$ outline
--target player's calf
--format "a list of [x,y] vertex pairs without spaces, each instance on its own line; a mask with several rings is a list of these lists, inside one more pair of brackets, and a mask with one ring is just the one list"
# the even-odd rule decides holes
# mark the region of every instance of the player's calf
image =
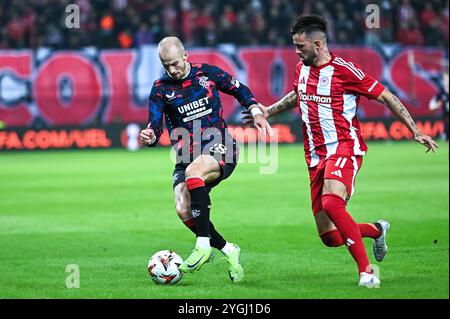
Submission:
[[340,234],[338,230],[336,229],[323,233],[319,235],[321,239],[325,246],[330,247],[339,247],[343,245],[344,245],[344,243]]

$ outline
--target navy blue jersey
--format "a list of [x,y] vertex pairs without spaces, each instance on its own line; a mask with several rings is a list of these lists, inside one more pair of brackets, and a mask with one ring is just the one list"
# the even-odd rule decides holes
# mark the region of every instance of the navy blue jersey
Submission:
[[219,91],[232,95],[247,109],[253,104],[257,103],[251,91],[234,77],[217,67],[206,64],[191,64],[190,73],[184,79],[176,80],[172,79],[167,73],[162,77],[154,82],[149,99],[149,122],[147,127],[153,129],[157,138],[151,146],[156,145],[163,131],[162,120],[164,115],[172,146],[178,144],[178,148],[186,144],[186,134],[178,134],[178,128],[183,129],[183,132],[189,132],[189,148],[191,153],[195,145],[200,145],[201,149],[213,139],[213,135],[220,136],[225,146],[225,139],[229,137],[226,130],[227,126],[223,118],[223,107],[219,95]]

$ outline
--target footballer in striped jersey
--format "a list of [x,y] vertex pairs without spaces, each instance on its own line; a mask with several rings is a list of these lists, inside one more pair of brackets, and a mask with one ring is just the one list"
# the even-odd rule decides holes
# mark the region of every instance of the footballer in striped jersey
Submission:
[[362,136],[357,116],[358,103],[361,96],[376,100],[386,105],[404,124],[411,132],[417,141],[433,152],[438,148],[437,144],[428,136],[421,132],[400,100],[375,79],[366,73],[360,66],[329,51],[327,45],[327,24],[322,17],[314,15],[298,17],[291,26],[292,40],[300,60],[297,65],[293,90],[280,100],[268,107],[260,106],[266,118],[297,106],[301,115],[305,155],[310,177],[312,209],[320,238],[326,246],[335,247],[346,245],[358,268],[360,286],[372,287],[380,285],[380,279],[372,272],[362,238],[368,237],[373,239],[373,253],[377,261],[382,261],[387,252],[386,235],[390,225],[386,220],[380,220],[374,223],[357,223],[347,211],[346,204],[354,192],[356,175],[361,167],[367,148]]

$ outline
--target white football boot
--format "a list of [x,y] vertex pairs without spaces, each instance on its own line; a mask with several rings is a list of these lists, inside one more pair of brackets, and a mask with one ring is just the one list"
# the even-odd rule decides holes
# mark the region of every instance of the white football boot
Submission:
[[380,284],[380,281],[374,274],[363,272],[360,275],[360,277],[359,286],[363,287],[372,288],[379,288]]
[[381,235],[377,238],[373,240],[373,253],[377,261],[380,262],[383,260],[387,252],[386,237],[388,231],[390,227],[390,225],[387,221],[383,220],[378,220],[377,223],[381,225],[382,229],[382,231]]

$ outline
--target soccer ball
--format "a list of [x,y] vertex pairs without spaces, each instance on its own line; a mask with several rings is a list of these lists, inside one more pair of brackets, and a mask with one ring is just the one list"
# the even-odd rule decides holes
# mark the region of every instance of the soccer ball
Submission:
[[150,259],[148,265],[148,270],[152,280],[157,284],[175,284],[181,280],[183,273],[179,269],[179,267],[183,262],[182,258],[176,253],[172,251],[168,250],[162,250],[155,253]]

